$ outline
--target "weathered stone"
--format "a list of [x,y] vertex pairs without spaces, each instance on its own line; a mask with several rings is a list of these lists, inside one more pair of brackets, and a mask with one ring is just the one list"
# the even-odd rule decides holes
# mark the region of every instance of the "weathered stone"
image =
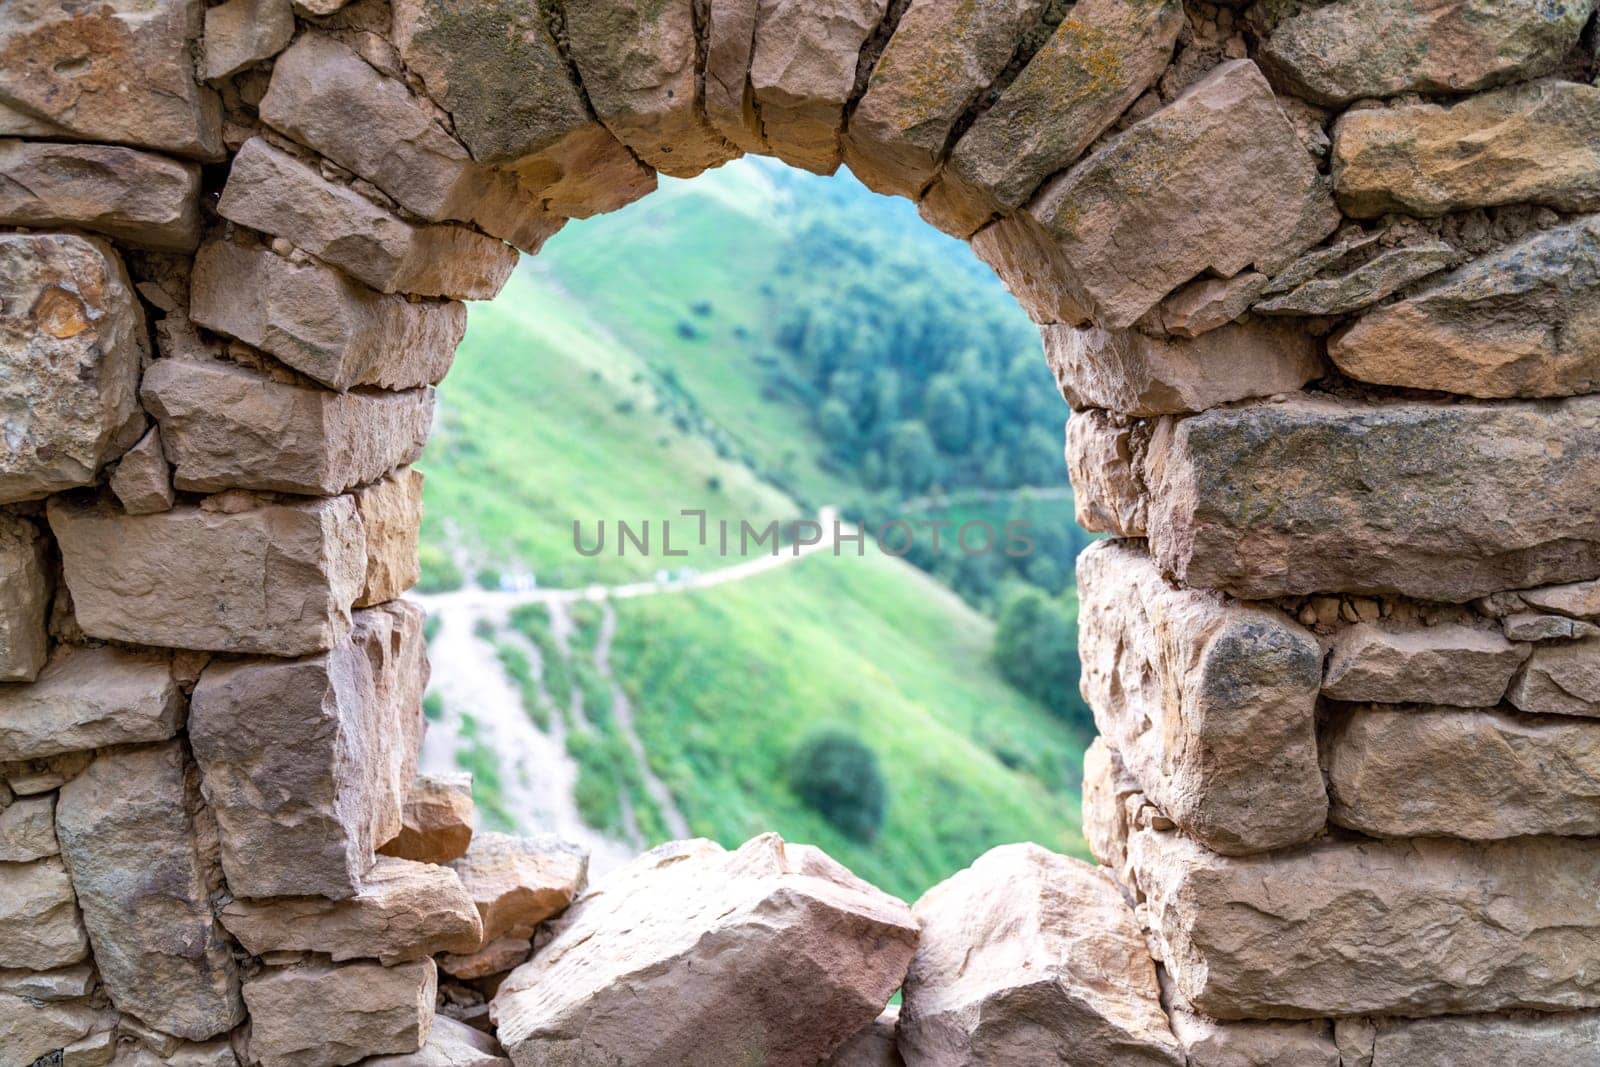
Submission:
[[1600,618],[1600,579],[1521,591],[1520,597],[1534,607],[1580,619]]
[[215,662],[203,673],[190,701],[189,737],[203,774],[204,793],[220,828],[222,864],[231,890],[238,897],[322,895],[340,901],[360,894],[377,845],[399,831],[401,805],[415,772],[422,731],[421,695],[428,679],[419,607],[401,601],[355,613],[352,635],[329,652],[300,660]]
[[1202,279],[1185,286],[1165,298],[1155,311],[1164,330],[1181,337],[1192,338],[1228,324],[1239,318],[1267,285],[1268,277],[1255,271],[1245,271],[1229,279]]
[[896,1034],[899,1016],[899,1005],[890,1005],[875,1019],[840,1047],[826,1063],[826,1067],[903,1067],[903,1061],[897,1049]]
[[1503,1067],[1586,1067],[1600,1042],[1600,1012],[1586,1012],[1464,1016],[1424,1019],[1383,1019],[1365,1024],[1354,1058],[1346,1051],[1345,1067],[1455,1067],[1462,1064],[1497,1064]]
[[312,33],[302,37],[274,65],[270,87],[259,108],[263,120],[376,185],[406,209],[432,221],[466,220],[532,254],[564,221],[545,212],[535,189],[526,188],[513,172],[475,163],[465,148],[437,124],[432,108],[413,97],[403,81],[381,75],[344,42]]
[[89,955],[89,945],[66,868],[57,856],[28,863],[0,863],[0,966],[33,969],[49,969],[77,963]]
[[1485,840],[1529,834],[1594,835],[1600,832],[1600,724],[1564,718],[1433,707],[1387,708],[1372,706],[1341,711],[1332,721],[1322,743],[1328,774],[1332,821],[1374,837],[1445,836]]
[[1268,273],[1332,232],[1340,218],[1309,157],[1262,75],[1249,60],[1227,61],[1164,108],[1128,129],[1042,191],[1028,209],[1057,237],[1084,304],[1102,327],[1130,327],[1174,288],[1207,270],[1228,278],[1251,266]]
[[403,806],[400,832],[380,847],[381,854],[427,863],[448,863],[466,853],[473,837],[473,803],[471,793],[471,776],[467,774],[424,774],[412,781]]
[[1376,232],[1352,234],[1331,244],[1313,249],[1299,256],[1273,276],[1262,292],[1268,296],[1292,290],[1315,278],[1332,274],[1347,273],[1377,253],[1377,247],[1385,234],[1382,230]]
[[205,245],[197,256],[193,275],[191,316],[196,324],[236,338],[273,355],[295,369],[332,388],[343,390],[362,385],[404,390],[437,383],[447,371],[466,328],[465,306],[455,302],[411,302],[401,296],[380,294],[319,263],[286,259],[266,250],[217,241]]
[[844,143],[844,161],[859,180],[878,192],[916,198],[934,176],[958,122],[1008,65],[1024,33],[1035,26],[1044,0],[1000,0],[994,3],[950,4],[935,0],[911,0],[867,80],[866,90],[850,116]]
[[150,153],[108,145],[61,144],[0,139],[0,223],[38,228],[67,226],[98,232],[129,243],[161,251],[191,251],[199,243],[199,167]]
[[0,685],[0,761],[32,759],[111,745],[164,740],[174,735],[182,724],[183,700],[165,654],[126,651],[112,647],[76,648],[62,645],[32,685]]
[[1161,568],[1189,587],[1222,589],[1249,600],[1338,589],[1350,593],[1398,593],[1426,599],[1464,601],[1496,591],[1592,577],[1600,570],[1600,517],[1592,509],[1600,445],[1600,399],[1582,398],[1539,404],[1366,403],[1301,397],[1211,412],[1158,425],[1142,472],[1150,490],[1149,536]]
[[587,877],[587,851],[549,835],[525,838],[497,832],[481,832],[473,836],[466,852],[450,864],[461,880],[481,916],[483,928],[479,947],[503,937],[528,938],[539,923],[563,911],[583,888]]
[[46,627],[52,586],[46,568],[45,542],[36,526],[21,517],[0,514],[0,682],[28,682],[37,677],[47,659],[49,643]]
[[44,1002],[0,992],[0,1062],[26,1066],[43,1057],[46,1064],[50,1063],[50,1054],[79,1040],[98,1026],[108,1025],[115,1015],[86,1001]]
[[1554,70],[1575,43],[1593,7],[1592,0],[1453,0],[1421,4],[1405,0],[1345,0],[1341,3],[1308,7],[1277,25],[1262,44],[1261,62],[1273,80],[1293,94],[1318,104],[1339,105],[1364,97],[1383,97],[1405,92],[1464,93],[1502,82],[1536,77]]
[[1082,797],[1083,832],[1092,856],[1121,877],[1127,868],[1127,843],[1133,828],[1129,819],[1128,804],[1130,799],[1140,794],[1140,787],[1127,770],[1121,758],[1106,742],[1105,737],[1097,736],[1085,752]]
[[136,397],[140,364],[147,350],[143,315],[117,252],[102,240],[63,234],[0,234],[0,417],[0,433],[8,447],[0,457],[0,503],[33,499],[94,481],[101,467],[137,440],[145,425]]
[[788,164],[821,174],[833,174],[841,160],[840,132],[844,124],[844,107],[853,94],[861,48],[885,16],[889,0],[760,0],[749,79],[769,151]]
[[731,144],[743,152],[767,153],[749,82],[749,70],[754,50],[755,30],[760,0],[709,0],[703,12],[705,44],[703,103],[706,116],[714,128]]
[[1136,476],[1138,443],[1135,427],[1098,408],[1073,413],[1067,424],[1066,462],[1073,489],[1076,522],[1082,529],[1124,537],[1144,537],[1147,509],[1145,496]]
[[251,1017],[250,1056],[266,1067],[336,1067],[375,1055],[416,1052],[428,1040],[433,1019],[437,977],[432,959],[422,959],[390,968],[368,962],[333,965],[313,961],[289,968],[268,970],[244,982],[244,995]]
[[92,5],[64,5],[55,0],[9,0],[0,16],[0,104],[42,121],[49,135],[143,146],[209,160],[222,158],[221,107],[217,95],[198,85],[190,47],[201,34],[203,6],[198,0],[110,0]]
[[235,900],[224,907],[219,916],[226,929],[254,956],[276,951],[316,952],[329,955],[334,962],[357,958],[377,958],[386,966],[443,952],[473,952],[481,944],[482,922],[459,877],[449,868],[383,856],[362,876],[360,893],[348,899],[336,901],[321,897],[289,897],[265,901]]
[[47,794],[34,797],[18,798],[0,810],[0,862],[27,862],[56,855],[60,852],[54,828],[55,796]]
[[175,502],[171,471],[162,445],[159,427],[152,427],[134,447],[124,454],[110,480],[110,487],[127,513],[134,515],[153,514],[170,510]]
[[262,502],[241,512],[185,505],[157,515],[129,516],[105,504],[83,505],[52,499],[48,515],[61,551],[78,623],[89,636],[149,645],[284,656],[302,655],[332,646],[348,629],[349,609],[365,582],[364,535],[353,500],[342,497],[287,504]]
[[9,789],[18,796],[34,796],[57,789],[86,768],[92,759],[92,752],[76,751],[63,755],[27,760],[0,763],[0,774]]
[[1078,556],[1084,694],[1099,727],[1151,801],[1184,830],[1217,851],[1239,854],[1284,847],[1311,838],[1326,821],[1327,801],[1318,765],[1315,720],[1323,651],[1309,632],[1273,610],[1229,603],[1214,594],[1170,588],[1139,547],[1102,541]]
[[0,970],[0,992],[43,1002],[68,1000],[89,996],[97,984],[92,963],[83,964],[45,971],[19,970]]
[[1600,638],[1591,638],[1570,644],[1543,644],[1536,646],[1510,688],[1508,700],[1524,712],[1591,717],[1600,717]]
[[357,489],[353,494],[365,529],[367,566],[364,587],[354,606],[367,607],[397,599],[420,579],[419,539],[422,510],[423,475],[412,467],[404,467],[374,483]]
[[1434,216],[1471,208],[1531,201],[1568,212],[1600,210],[1600,87],[1550,79],[1471,97],[1447,107],[1425,104],[1348,112],[1335,126],[1332,148],[1336,197],[1346,214],[1372,219],[1389,212]]
[[533,950],[531,938],[503,937],[492,941],[471,954],[443,954],[437,957],[439,969],[454,978],[466,981],[507,973],[524,962],[531,956]]
[[654,168],[675,177],[690,178],[739,154],[711,125],[699,108],[695,19],[692,0],[663,0],[647,5],[576,4],[564,14],[568,48],[594,110],[614,135]]
[[955,229],[976,228],[990,215],[1013,212],[1029,200],[1044,181],[1071,165],[1166,69],[1183,22],[1182,6],[1172,0],[1079,0],[1047,42],[993,104],[977,118],[952,150],[940,183],[948,215],[960,220]]
[[1089,314],[1077,299],[1069,265],[1048,233],[1028,213],[1022,212],[996,220],[971,236],[970,243],[973,251],[993,269],[1031,318],[1041,324],[1083,325],[1089,322]]
[[1336,315],[1367,307],[1411,284],[1449,266],[1458,258],[1454,248],[1445,242],[1431,241],[1415,245],[1385,250],[1341,276],[1308,280],[1290,292],[1254,304],[1255,311],[1271,314]]
[[1326,372],[1316,339],[1290,324],[1256,321],[1222,326],[1194,338],[1154,338],[1137,331],[1057,326],[1042,327],[1046,356],[1064,398],[1076,410],[1101,407],[1130,417],[1201,411],[1234,401],[1296,391]]
[[1340,1052],[1331,1035],[1331,1027],[1325,1021],[1305,1022],[1216,1021],[1172,1006],[1168,1011],[1171,1028],[1187,1059],[1188,1067],[1341,1067]]
[[898,1035],[900,1049],[908,1062],[939,1067],[962,1064],[1059,1062],[1086,1065],[1184,1065],[1184,1060],[1161,1009],[1155,971],[1134,914],[1109,877],[1086,864],[1030,844],[995,847],[967,868],[929,890],[914,907],[922,935],[906,981]]
[[906,905],[877,891],[814,848],[787,844],[768,833],[729,853],[706,841],[668,843],[646,854],[599,883],[556,922],[553,939],[501,984],[492,1009],[501,1039],[517,1064],[597,1064],[622,1058],[634,1064],[763,1062],[771,1067],[817,1063],[875,1017],[902,980],[916,941],[917,925]]
[[221,362],[165,358],[154,362],[145,373],[140,397],[160,423],[164,449],[174,463],[176,488],[204,493],[234,488],[328,496],[376,479],[420,456],[432,423],[433,395],[431,388],[399,392],[336,392],[278,382],[254,370]]
[[1531,612],[1520,612],[1504,616],[1501,621],[1504,634],[1509,640],[1536,642],[1556,640],[1575,640],[1600,636],[1600,627],[1588,622],[1557,615],[1550,615]]
[[198,1041],[228,1031],[244,1019],[238,978],[226,939],[212,916],[209,896],[217,881],[209,849],[198,837],[192,812],[199,803],[197,785],[179,742],[100,754],[85,772],[61,788],[56,818],[60,843],[91,940],[102,981],[117,1008],[167,1033]]
[[1593,887],[1600,874],[1600,842],[1532,837],[1483,844],[1430,838],[1390,842],[1328,838],[1290,852],[1240,858],[1220,857],[1177,833],[1143,829],[1134,834],[1130,851],[1156,942],[1183,1002],[1217,1019],[1318,1017],[1370,1013],[1416,1015],[1528,1008],[1551,1010],[1590,1006],[1600,999],[1600,976],[1588,964],[1600,917],[1593,904]]
[[434,1017],[426,1043],[415,1053],[376,1057],[363,1061],[363,1067],[512,1067],[511,1061],[504,1057],[498,1043],[491,1035],[441,1014]]
[[219,80],[275,55],[287,47],[295,32],[294,15],[290,0],[228,0],[220,4],[206,9],[204,23],[204,51],[203,74],[207,80]]
[[380,291],[472,299],[490,299],[507,280],[518,256],[515,250],[499,241],[457,225],[408,223],[352,190],[323,178],[314,168],[258,138],[247,141],[234,158],[217,210],[231,221],[292,242]]
[[[110,1067],[239,1067],[240,1062],[229,1040],[220,1039],[208,1042],[178,1042],[164,1055],[153,1050],[148,1044],[141,1046],[124,1044],[116,1049],[115,1058],[109,1061]],[[62,1067],[69,1067],[72,1061],[64,1059]]]
[[1377,383],[1487,397],[1561,396],[1600,391],[1600,318],[1592,311],[1600,289],[1600,215],[1589,215],[1557,228],[1539,232],[1456,270],[1412,298],[1372,311],[1329,343],[1329,356],[1350,376]]
[[1359,624],[1342,631],[1334,637],[1323,684],[1324,696],[1343,701],[1387,703],[1427,703],[1467,707],[1495,707],[1503,698],[1513,675],[1527,656],[1528,649],[1514,645],[1498,632],[1457,624],[1444,624],[1416,630],[1390,630],[1374,624]]

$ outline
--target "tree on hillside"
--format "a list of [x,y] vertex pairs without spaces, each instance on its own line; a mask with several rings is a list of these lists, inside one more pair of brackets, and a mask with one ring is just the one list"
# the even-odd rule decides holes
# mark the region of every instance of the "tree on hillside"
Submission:
[[886,785],[875,753],[855,736],[836,730],[827,730],[811,735],[798,746],[790,758],[789,782],[796,795],[841,831],[858,840],[868,842],[875,838],[885,819],[888,798]]
[[994,643],[994,660],[1001,675],[1015,687],[1089,735],[1094,731],[1093,717],[1079,691],[1080,667],[1077,642],[1077,591],[1071,587],[1058,597],[1050,597],[1033,587],[1018,587],[1007,597],[1000,612]]

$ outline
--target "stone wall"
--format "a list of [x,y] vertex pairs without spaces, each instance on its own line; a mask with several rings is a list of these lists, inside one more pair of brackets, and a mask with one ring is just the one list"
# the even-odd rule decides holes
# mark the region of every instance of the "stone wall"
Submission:
[[[1303,3],[1062,0],[225,0],[10,0],[0,8],[0,935],[0,1064],[232,1065],[753,1064],[1575,1065],[1596,1063],[1600,1020],[1600,213],[1600,88],[1593,87],[1594,0],[1336,0]],[[872,188],[914,198],[931,224],[971,241],[1037,321],[1072,418],[1065,448],[1083,525],[1110,534],[1080,564],[1085,689],[1102,734],[1088,755],[1084,810],[1099,869],[1024,844],[996,849],[907,908],[810,848],[762,836],[735,850],[678,841],[586,889],[585,857],[556,841],[473,832],[465,783],[415,775],[427,668],[419,612],[399,597],[416,578],[420,450],[471,299],[486,298],[567,219],[608,211],[745,151],[826,173],[844,162]]]

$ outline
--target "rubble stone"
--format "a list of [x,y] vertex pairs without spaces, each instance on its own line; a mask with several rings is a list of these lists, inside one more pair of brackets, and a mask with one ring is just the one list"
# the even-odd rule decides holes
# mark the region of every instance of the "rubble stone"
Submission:
[[1508,696],[1510,702],[1523,712],[1590,717],[1600,717],[1600,638],[1591,638],[1568,644],[1543,644],[1536,646],[1512,684]]
[[59,848],[54,828],[55,796],[47,794],[41,796],[18,798],[0,809],[0,862],[27,862],[59,854]]
[[336,1067],[376,1055],[414,1053],[428,1041],[433,1021],[437,976],[432,959],[423,959],[388,968],[368,961],[335,965],[317,962],[264,971],[244,983],[244,997],[251,1015],[250,1056],[264,1067]]
[[420,774],[412,783],[403,806],[400,832],[378,849],[382,854],[425,863],[448,863],[466,853],[473,837],[473,803],[471,793],[471,775],[459,774]]
[[63,144],[0,138],[0,223],[43,229],[62,226],[84,229],[156,251],[192,251],[199,242],[199,166],[150,153],[109,145]]
[[207,81],[220,80],[263,60],[273,57],[287,47],[295,32],[294,12],[289,0],[227,0],[220,4],[206,9],[204,20],[204,52],[203,75]]
[[1519,596],[1533,607],[1581,619],[1600,618],[1600,579],[1522,591]]
[[1493,707],[1503,699],[1510,681],[1529,652],[1513,644],[1497,632],[1454,623],[1413,630],[1389,630],[1375,624],[1359,624],[1335,635],[1323,685],[1324,696],[1343,701],[1389,703],[1427,703],[1465,707]]
[[52,586],[48,576],[45,542],[36,526],[21,518],[0,513],[0,682],[27,682],[35,679],[47,660],[49,644],[46,626]]
[[127,651],[111,647],[77,648],[62,645],[32,685],[0,685],[0,761],[34,759],[111,745],[165,740],[176,733],[182,725],[183,700],[165,654]]
[[110,486],[125,510],[132,515],[154,514],[171,509],[175,503],[171,470],[161,443],[159,427],[152,427],[134,447],[124,454],[110,480]]
[[503,1056],[499,1045],[492,1036],[441,1014],[434,1017],[426,1043],[414,1053],[374,1057],[362,1062],[365,1067],[512,1067],[511,1061]]
[[81,1039],[97,1026],[106,1025],[113,1014],[84,1000],[43,1002],[26,997],[0,992],[0,1063],[28,1065],[43,1057],[47,1064],[51,1054]]
[[66,868],[58,856],[27,863],[0,863],[0,966],[41,970],[72,965],[88,957],[89,945]]
[[474,835],[466,852],[451,863],[482,918],[482,937],[477,948],[504,937],[529,938],[538,924],[564,910],[585,885],[587,873],[587,852],[549,835],[525,838],[487,830]]
[[755,110],[753,93],[749,85],[749,70],[754,51],[756,22],[761,0],[709,0],[703,11],[705,45],[703,103],[706,116],[713,127],[732,145],[744,152],[767,153],[767,149]]
[[1255,303],[1253,310],[1266,314],[1337,315],[1361,309],[1386,298],[1396,292],[1451,265],[1459,257],[1454,248],[1445,242],[1430,241],[1386,250],[1340,276],[1307,280],[1292,291]]
[[1073,489],[1076,522],[1082,529],[1125,537],[1143,537],[1145,532],[1147,507],[1145,495],[1138,480],[1135,432],[1130,423],[1097,408],[1073,413],[1067,424],[1066,462]]
[[363,590],[356,602],[356,607],[367,607],[397,599],[420,579],[419,539],[422,510],[423,475],[412,467],[404,467],[371,484],[358,489],[353,493],[366,535],[367,570]]
[[1584,1067],[1600,1039],[1600,1012],[1585,1012],[1466,1016],[1426,1019],[1386,1019],[1370,1025],[1360,1048],[1361,1059],[1343,1061],[1353,1067],[1447,1067],[1467,1063],[1494,1063],[1510,1067]]

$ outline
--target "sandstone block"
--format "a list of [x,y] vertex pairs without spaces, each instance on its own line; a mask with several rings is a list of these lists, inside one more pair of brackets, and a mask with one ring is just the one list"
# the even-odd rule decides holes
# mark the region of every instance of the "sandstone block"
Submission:
[[147,354],[143,315],[118,254],[104,241],[64,234],[7,234],[0,234],[0,345],[6,373],[0,383],[0,432],[9,446],[0,458],[0,503],[34,499],[69,488],[93,483],[101,467],[137,440],[145,424],[136,397],[141,359]]
[[129,144],[207,160],[222,158],[221,108],[218,96],[198,84],[191,48],[201,34],[203,6],[198,0],[112,0],[87,7],[60,4],[57,0],[10,0],[0,21],[0,104],[36,121],[33,131],[66,138]]
[[877,891],[812,847],[788,845],[769,833],[730,853],[708,842],[674,842],[651,851],[598,884],[557,923],[552,940],[501,984],[492,1008],[500,1038],[517,1064],[598,1064],[622,1058],[637,1065],[762,1060],[771,1067],[817,1063],[878,1015],[905,973],[917,938],[917,925],[906,905]]
[[528,838],[495,832],[480,832],[473,836],[466,852],[451,863],[482,918],[481,946],[504,937],[528,938],[540,922],[562,912],[585,885],[587,873],[587,851],[548,835]]
[[1041,324],[1083,325],[1089,323],[1089,313],[1078,295],[1071,267],[1050,235],[1025,211],[995,220],[972,235],[969,243],[974,252],[996,272],[1013,296],[1034,321]]
[[1142,442],[1130,420],[1122,420],[1096,408],[1073,413],[1067,424],[1065,457],[1072,484],[1077,524],[1086,530],[1128,537],[1144,537],[1147,510],[1145,497],[1136,473],[1139,463],[1136,453],[1142,451]]
[[499,291],[516,263],[517,251],[496,240],[456,225],[408,223],[349,188],[324,179],[314,168],[258,138],[254,138],[237,152],[217,211],[231,221],[289,241],[384,293],[402,292],[467,299],[489,299]]
[[1500,621],[1505,635],[1509,640],[1535,642],[1558,640],[1574,640],[1600,636],[1600,627],[1592,623],[1559,615],[1542,614],[1535,612],[1519,612],[1502,617]]
[[755,31],[760,0],[710,0],[703,13],[705,45],[703,104],[707,119],[722,137],[742,152],[767,153],[749,82],[749,70],[754,51]]
[[649,5],[578,4],[565,14],[568,48],[593,108],[609,129],[647,163],[665,173],[687,179],[738,154],[711,125],[699,108],[695,15],[691,0],[665,0]]
[[1590,1061],[1600,1039],[1600,1012],[1585,1012],[1463,1016],[1427,1019],[1386,1019],[1369,1023],[1358,1046],[1358,1058],[1343,1061],[1350,1067],[1448,1067],[1468,1063],[1493,1063],[1508,1067],[1582,1067]]
[[1510,688],[1508,699],[1514,706],[1525,712],[1600,718],[1600,638],[1589,638],[1571,644],[1543,644],[1536,646]]
[[1503,699],[1512,676],[1527,656],[1528,649],[1514,645],[1498,632],[1451,623],[1415,630],[1389,630],[1375,624],[1359,624],[1343,630],[1334,637],[1323,684],[1324,695],[1340,701],[1390,703],[1427,703],[1465,707],[1493,707]]
[[278,382],[254,370],[221,362],[167,358],[155,361],[145,373],[140,397],[161,425],[163,447],[175,465],[176,488],[207,493],[234,488],[329,496],[374,480],[420,456],[432,424],[433,396],[431,388],[396,392],[336,392]]
[[1098,869],[1031,844],[994,848],[969,867],[929,890],[914,907],[922,933],[906,982],[898,1038],[902,1053],[910,1063],[936,1065],[1057,1062],[1088,1065],[1181,1065],[1185,1063],[1160,1004],[1155,970],[1134,913],[1110,878]]
[[376,185],[405,208],[431,221],[466,220],[532,254],[563,222],[545,212],[538,197],[513,172],[476,163],[465,148],[439,126],[429,105],[414,98],[404,82],[381,75],[344,42],[314,34],[303,36],[274,64],[270,86],[259,107],[264,121]]
[[1157,427],[1143,470],[1150,489],[1149,535],[1153,554],[1163,570],[1189,587],[1222,589],[1249,600],[1330,590],[1357,593],[1399,593],[1433,600],[1466,601],[1498,590],[1589,578],[1600,572],[1600,517],[1591,513],[1600,402],[1585,398],[1538,404],[1364,403],[1305,398],[1204,413]]
[[161,441],[159,427],[152,427],[134,447],[124,454],[110,480],[110,486],[125,510],[132,515],[152,514],[170,510],[175,503],[171,472]]
[[34,524],[18,517],[0,514],[0,682],[28,682],[36,678],[46,661],[49,645],[46,627],[52,585],[48,577],[45,541]]
[[263,248],[250,248],[221,241],[208,243],[197,255],[193,276],[191,315],[196,323],[266,351],[292,367],[336,390],[365,385],[400,390],[438,383],[448,369],[467,325],[465,306],[455,302],[411,302],[398,295],[379,294],[316,262],[287,260]]
[[486,978],[507,973],[526,961],[533,953],[531,938],[502,937],[469,954],[442,954],[435,958],[441,971],[450,976],[463,981]]
[[1130,820],[1129,802],[1141,794],[1139,784],[1128,772],[1120,755],[1107,744],[1104,736],[1097,736],[1085,751],[1082,796],[1083,833],[1096,860],[1122,877],[1127,866],[1127,845],[1133,826]]
[[504,1057],[497,1041],[490,1035],[444,1015],[435,1015],[426,1043],[415,1053],[375,1057],[363,1062],[365,1067],[512,1067],[510,1060]]
[[353,493],[366,535],[367,570],[363,590],[356,602],[356,607],[367,607],[397,599],[420,579],[419,537],[422,514],[423,475],[412,467],[404,467],[369,485],[359,488]]
[[432,959],[422,959],[390,968],[368,962],[333,965],[317,962],[263,972],[245,982],[243,994],[251,1015],[250,1056],[266,1067],[336,1067],[377,1055],[416,1052],[428,1040],[433,1019],[437,977]]
[[990,214],[1010,214],[1029,200],[1044,181],[1071,165],[1166,69],[1183,22],[1181,5],[1170,0],[1083,0],[1073,6],[1051,37],[988,109],[980,114],[951,151],[941,183],[951,213],[963,221],[957,228],[978,227]]
[[254,956],[277,951],[317,952],[329,955],[334,962],[358,958],[377,958],[386,966],[443,952],[473,952],[481,942],[482,922],[459,877],[449,868],[382,856],[363,877],[360,893],[338,902],[321,897],[288,897],[264,901],[232,900],[219,914],[224,927]]
[[889,0],[760,0],[749,79],[769,150],[788,164],[821,174],[832,174],[841,161],[840,131],[844,123],[844,107],[853,95],[861,50],[886,13]]
[[149,153],[108,145],[61,144],[0,139],[0,223],[36,228],[73,227],[97,232],[129,243],[161,251],[192,251],[199,242],[199,194],[200,174],[198,166]]
[[213,918],[209,896],[219,884],[209,846],[198,838],[193,813],[199,799],[194,775],[178,742],[100,754],[86,771],[61,788],[57,812],[58,836],[95,953],[101,979],[117,1008],[166,1033],[197,1041],[224,1033],[244,1020],[238,975],[224,935]]
[[400,832],[379,849],[382,854],[425,863],[448,863],[465,854],[473,838],[473,804],[471,794],[471,776],[466,774],[423,774],[412,782],[403,805]]
[[1333,1041],[1326,1022],[1220,1022],[1173,1007],[1168,1012],[1173,1032],[1191,1067],[1341,1067],[1340,1051]]
[[1600,843],[1570,839],[1526,838],[1481,844],[1433,838],[1390,842],[1328,838],[1285,854],[1224,858],[1173,832],[1136,831],[1130,852],[1155,938],[1181,1001],[1216,1019],[1307,1018],[1364,1014],[1428,1015],[1522,1008],[1553,1010],[1591,1006],[1600,996],[1600,979],[1586,963],[1600,917],[1593,904],[1593,886],[1600,873]]
[[149,645],[284,656],[302,655],[332,646],[348,629],[349,606],[361,592],[365,569],[364,535],[353,500],[342,497],[290,504],[260,503],[240,511],[184,506],[159,514],[132,517],[106,505],[80,505],[52,499],[49,510],[50,524],[59,544],[79,626],[90,636]]
[[183,700],[165,654],[126,651],[111,647],[73,649],[62,645],[32,685],[0,685],[0,761],[33,759],[118,744],[166,740],[175,734],[182,724]]
[[227,0],[221,4],[206,9],[204,24],[204,51],[203,74],[207,80],[223,79],[258,62],[272,57],[287,47],[295,32],[294,12],[289,0]]
[[1336,315],[1361,309],[1451,265],[1459,258],[1454,248],[1445,242],[1429,241],[1420,244],[1384,250],[1340,276],[1309,279],[1289,292],[1253,304],[1253,310],[1263,314]]
[[88,957],[89,945],[66,868],[58,856],[27,863],[0,863],[0,967],[44,970],[74,964]]
[[1332,232],[1340,218],[1309,157],[1258,69],[1248,60],[1226,62],[1160,111],[1133,126],[1041,191],[1028,210],[1057,238],[1087,305],[1101,327],[1131,326],[1173,289],[1207,270],[1228,278],[1251,266],[1268,273]]
[[34,797],[17,798],[0,810],[0,862],[27,862],[59,854],[59,848],[54,828],[55,796],[48,794]]
[[1591,215],[1530,236],[1456,270],[1415,296],[1370,312],[1329,343],[1329,355],[1345,373],[1366,381],[1485,397],[1561,396],[1600,391],[1600,322],[1592,312],[1600,287],[1600,215]]
[[1600,618],[1600,579],[1522,591],[1520,597],[1534,607],[1581,619]]
[[239,897],[322,895],[340,901],[360,894],[377,845],[392,838],[400,828],[400,808],[415,772],[423,725],[420,705],[427,674],[419,608],[404,601],[357,612],[351,636],[328,652],[299,660],[215,662],[204,671],[191,699],[189,737],[203,774],[204,793],[220,827],[222,863],[230,889]]
[[1170,588],[1139,547],[1102,541],[1078,557],[1083,694],[1095,713],[1097,725],[1151,801],[1187,832],[1217,851],[1239,854],[1284,847],[1311,838],[1326,822],[1327,801],[1319,769],[1315,730],[1316,701],[1321,681],[1322,651],[1312,634],[1276,611],[1228,602],[1213,594]]
[[92,964],[87,963],[46,971],[16,970],[0,970],[0,992],[25,997],[33,1001],[54,1002],[90,996],[97,984],[96,973]]
[[115,1014],[95,1006],[87,1000],[46,1002],[7,993],[0,993],[0,1063],[28,1065],[41,1058],[49,1064],[51,1054],[78,1041],[98,1026],[109,1026]]
[[932,0],[914,0],[905,9],[867,81],[866,90],[849,117],[843,155],[854,176],[878,192],[916,198],[934,176],[958,122],[1010,62],[1024,33],[1036,26],[1044,0],[1006,0],[989,4],[953,5]]
[[1317,340],[1292,325],[1260,321],[1225,325],[1194,338],[1154,338],[1137,331],[1051,326],[1041,328],[1047,359],[1062,395],[1075,410],[1102,408],[1133,417],[1200,411],[1238,400],[1294,392],[1326,372]]
[[1161,327],[1170,334],[1186,338],[1196,337],[1226,325],[1240,318],[1268,283],[1269,279],[1256,271],[1245,271],[1231,278],[1207,278],[1188,284],[1164,299],[1153,314],[1158,317]]
[[1404,92],[1463,93],[1500,83],[1535,77],[1553,71],[1576,41],[1593,7],[1587,0],[1450,0],[1424,5],[1401,0],[1347,0],[1338,4],[1307,8],[1277,24],[1263,43],[1260,60],[1274,82],[1290,92],[1318,104],[1339,105],[1364,97],[1382,97]]
[[896,1037],[899,1014],[899,1005],[891,1005],[866,1027],[842,1045],[826,1063],[826,1067],[903,1067],[903,1061],[898,1051]]

